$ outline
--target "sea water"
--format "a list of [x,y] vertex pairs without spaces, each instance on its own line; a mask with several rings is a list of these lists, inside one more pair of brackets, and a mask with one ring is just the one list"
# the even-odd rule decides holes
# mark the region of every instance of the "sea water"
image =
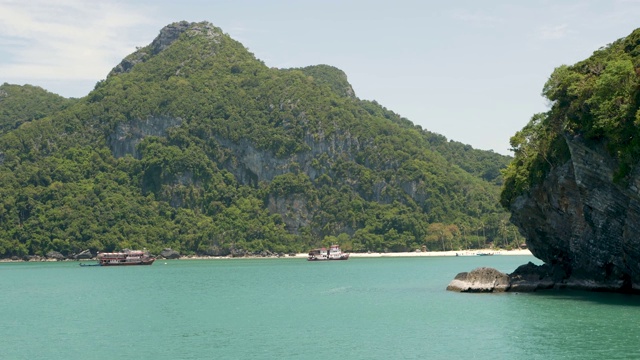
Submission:
[[77,262],[0,263],[0,359],[325,359],[329,358],[354,359],[640,359],[640,296],[557,291],[532,293],[470,294],[447,292],[445,288],[458,272],[489,266],[508,273],[528,261],[540,262],[529,256],[497,256],[478,257],[352,258],[348,261],[308,262],[304,259],[160,260],[150,266],[116,267],[80,267]]

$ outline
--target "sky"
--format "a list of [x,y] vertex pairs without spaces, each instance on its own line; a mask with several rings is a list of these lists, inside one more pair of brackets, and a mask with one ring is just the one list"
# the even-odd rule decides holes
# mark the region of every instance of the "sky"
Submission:
[[523,1],[501,0],[456,0],[442,1],[420,0],[271,0],[28,0],[0,0],[0,83],[36,85],[66,97],[84,97],[127,55],[152,42],[164,26],[177,21],[209,21],[246,47],[269,67],[284,68],[328,64],[344,70],[359,99],[373,100],[428,130],[477,148],[510,155],[509,138],[528,123],[533,114],[548,110],[549,104],[541,95],[543,85],[557,66],[573,64],[591,55],[595,50],[629,34],[640,25],[640,0],[535,0]]

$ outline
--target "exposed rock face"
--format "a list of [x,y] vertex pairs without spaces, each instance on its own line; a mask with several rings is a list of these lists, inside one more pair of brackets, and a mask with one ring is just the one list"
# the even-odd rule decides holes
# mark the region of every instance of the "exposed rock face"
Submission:
[[174,41],[178,39],[180,35],[186,31],[190,27],[190,23],[186,21],[179,22],[173,23],[165,27],[161,30],[159,34],[153,41],[151,45],[152,51],[154,55],[159,53],[171,45]]
[[[512,221],[527,238],[527,244],[533,255],[543,260],[546,264],[539,266],[530,263],[521,266],[511,274],[502,276],[485,269],[477,269],[469,273],[459,273],[449,286],[447,290],[474,292],[503,291],[522,292],[546,289],[572,289],[597,291],[640,292],[640,239],[637,235],[640,230],[640,168],[631,174],[629,183],[622,184],[615,183],[613,179],[618,165],[603,149],[585,144],[581,139],[566,137],[571,159],[565,163],[552,169],[541,184],[515,199],[511,205]],[[490,288],[494,277],[501,281],[494,289]],[[506,277],[507,284],[502,283]]]
[[177,259],[181,257],[180,253],[170,248],[164,248],[160,255],[164,258],[167,259]]
[[312,164],[314,159],[321,154],[326,154],[331,161],[339,156],[343,156],[348,160],[353,161],[363,145],[358,139],[347,132],[340,135],[332,134],[326,136],[321,132],[317,134],[306,133],[304,141],[310,150],[297,153],[287,157],[277,157],[273,152],[258,149],[245,139],[235,142],[220,137],[216,138],[223,148],[230,149],[234,157],[224,165],[243,184],[257,185],[259,181],[272,181],[274,177],[291,172],[291,166],[295,164],[313,180],[320,175]]
[[118,124],[114,133],[109,136],[109,143],[114,157],[119,158],[128,154],[136,158],[140,158],[136,150],[136,145],[141,142],[144,137],[149,136],[166,136],[169,128],[178,126],[182,123],[182,119],[162,116],[151,116],[146,119],[136,119],[123,123]]
[[[260,181],[271,182],[275,177],[292,172],[293,168],[307,174],[312,180],[322,175],[323,171],[315,167],[314,162],[322,154],[329,165],[338,159],[353,161],[364,146],[372,146],[371,140],[362,141],[348,132],[339,134],[333,133],[329,135],[320,132],[315,134],[307,133],[303,139],[309,150],[296,153],[287,157],[278,157],[271,151],[256,148],[252,143],[244,139],[235,142],[221,137],[216,137],[216,141],[232,155],[222,164],[242,185],[258,186]],[[108,138],[110,147],[114,157],[118,158],[130,155],[139,160],[140,156],[135,147],[147,136],[166,136],[168,129],[181,126],[183,119],[165,116],[150,116],[145,119],[134,119],[117,125],[115,130]],[[295,234],[299,234],[298,229],[309,225],[316,209],[305,201],[303,196],[290,195],[283,197],[273,196],[268,197],[268,208],[273,213],[279,213],[283,218],[288,230]],[[395,198],[385,192],[389,184],[382,182],[373,184],[370,194],[361,194],[365,199],[386,203],[392,202]],[[410,197],[420,204],[424,203],[428,197],[418,182],[404,182],[398,185]],[[174,185],[190,185],[195,183],[191,173],[186,172],[176,177]],[[173,207],[183,206],[178,200],[180,196],[174,196],[170,193],[164,195]],[[354,230],[350,228],[338,229],[351,235]],[[389,169],[398,164],[388,164]],[[331,178],[335,175],[330,173]]]
[[512,221],[527,238],[527,244],[532,253],[554,269],[554,277],[563,279],[555,286],[583,289],[611,291],[640,291],[640,182],[640,166],[631,174],[629,183],[618,184],[612,179],[619,165],[603,150],[586,144],[579,138],[566,138],[572,159],[563,165],[553,168],[542,183],[526,194],[518,197],[511,204]]
[[[271,182],[275,177],[291,172],[293,167],[309,176],[312,180],[322,175],[322,171],[314,166],[314,162],[321,155],[325,155],[327,163],[333,163],[339,159],[353,161],[364,146],[371,146],[370,140],[362,141],[348,133],[326,135],[322,132],[315,134],[306,134],[304,140],[309,149],[286,157],[278,157],[273,152],[256,148],[251,142],[243,139],[237,142],[220,137],[215,137],[221,147],[228,150],[231,155],[224,164],[225,169],[231,172],[241,184],[256,186],[262,181]],[[109,137],[109,144],[113,155],[117,158],[130,155],[139,160],[140,156],[135,147],[147,136],[166,136],[168,129],[182,125],[182,119],[165,116],[151,116],[145,119],[134,119],[117,125],[115,130]],[[315,209],[304,201],[302,197],[293,195],[285,197],[269,196],[268,207],[272,213],[280,213],[290,232],[297,234],[299,228],[308,226],[314,214]],[[394,197],[386,194],[387,182],[373,184],[370,194],[362,194],[366,199],[386,203],[392,202]],[[399,185],[412,199],[420,203],[425,202],[428,198],[417,182],[406,182]],[[190,173],[185,173],[175,178],[176,184],[189,185],[195,182]],[[173,206],[182,206],[169,194],[164,194]],[[341,232],[352,233],[353,229],[345,228]],[[391,169],[398,164],[387,164]],[[333,177],[336,174],[327,174]]]
[[508,290],[510,286],[509,276],[495,269],[486,267],[482,267],[473,270],[470,272],[463,272],[458,274],[452,282],[448,285],[447,290],[461,292],[503,292]]
[[563,280],[564,272],[558,267],[554,268],[546,264],[539,266],[529,262],[528,264],[522,265],[516,269],[513,273],[509,274],[509,287],[508,291],[519,292],[532,292],[537,290],[553,288],[557,284]]

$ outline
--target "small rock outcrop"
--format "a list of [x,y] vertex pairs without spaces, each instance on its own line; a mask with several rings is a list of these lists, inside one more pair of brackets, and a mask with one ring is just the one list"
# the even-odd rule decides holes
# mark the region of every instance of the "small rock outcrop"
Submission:
[[46,257],[49,259],[54,259],[60,261],[65,259],[66,257],[59,252],[55,251],[50,251],[46,253]]
[[181,257],[180,253],[170,248],[165,248],[159,255],[166,259],[177,259]]
[[451,282],[448,286],[446,290],[461,292],[504,292],[508,290],[510,286],[508,275],[501,272],[495,269],[486,267],[481,267],[468,272],[463,272],[458,274]]

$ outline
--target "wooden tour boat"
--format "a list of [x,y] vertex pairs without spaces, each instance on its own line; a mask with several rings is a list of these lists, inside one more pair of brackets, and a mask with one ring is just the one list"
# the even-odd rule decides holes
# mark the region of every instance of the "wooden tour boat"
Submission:
[[336,260],[348,260],[350,254],[342,252],[338,245],[331,245],[329,249],[323,248],[318,249],[314,249],[309,252],[307,260],[310,261]]
[[121,252],[107,253],[98,253],[97,259],[99,263],[95,264],[79,264],[82,266],[112,266],[135,265],[151,265],[156,260],[145,250],[132,250],[126,249]]

